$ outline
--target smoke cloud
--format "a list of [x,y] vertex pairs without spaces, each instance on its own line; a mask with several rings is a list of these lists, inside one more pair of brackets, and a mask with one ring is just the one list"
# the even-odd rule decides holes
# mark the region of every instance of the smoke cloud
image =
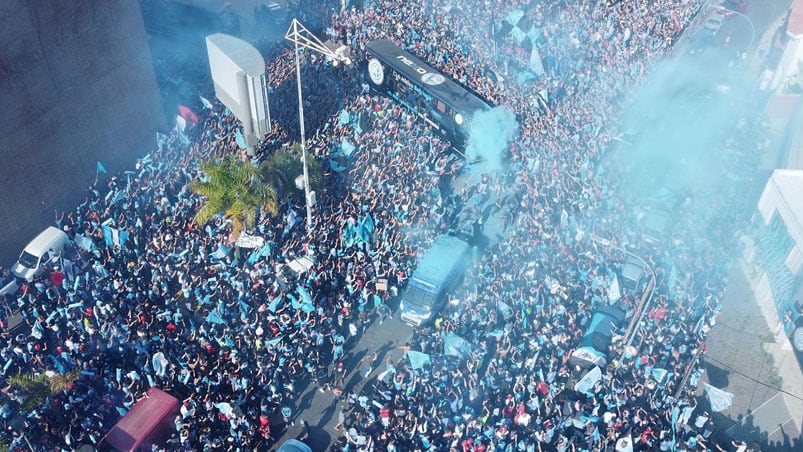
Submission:
[[743,69],[734,66],[733,49],[710,48],[702,55],[681,55],[673,59],[668,59],[654,68],[646,84],[642,86],[633,102],[625,111],[622,125],[623,139],[629,142],[630,146],[620,146],[616,160],[619,166],[631,169],[626,186],[631,194],[646,194],[650,191],[647,187],[667,187],[676,191],[691,191],[710,190],[711,174],[722,174],[724,161],[723,152],[727,139],[734,136],[734,130],[740,118],[752,118],[758,113],[750,108],[749,95],[751,87]]
[[469,161],[482,160],[489,171],[500,172],[503,168],[503,164],[509,146],[518,129],[519,125],[513,113],[502,107],[495,107],[488,110],[475,113],[471,122],[471,131],[466,150],[466,155]]

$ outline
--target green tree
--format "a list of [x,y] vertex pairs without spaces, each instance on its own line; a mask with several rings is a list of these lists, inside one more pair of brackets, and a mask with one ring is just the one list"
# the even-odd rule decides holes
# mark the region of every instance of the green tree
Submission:
[[50,377],[45,374],[26,374],[16,375],[9,378],[8,383],[11,391],[20,403],[23,411],[30,411],[36,408],[53,394],[56,394],[68,388],[78,377],[81,371],[75,370],[68,373],[62,374],[56,374]]
[[[302,153],[300,145],[296,143],[290,148],[283,148],[274,153],[259,166],[264,179],[270,183],[276,190],[278,198],[282,200],[293,199],[303,199],[303,190],[298,190],[295,184],[295,179],[303,174]],[[320,163],[311,153],[307,153],[307,164],[311,190],[320,193],[323,186],[323,177]]]
[[234,155],[229,157],[212,161],[201,161],[200,168],[205,177],[191,181],[189,187],[192,192],[206,198],[203,206],[199,209],[194,218],[197,225],[202,226],[221,212],[226,219],[231,219],[232,229],[231,239],[235,240],[243,230],[253,228],[259,208],[272,215],[276,215],[278,211],[277,193],[273,186],[265,180],[259,168],[250,163],[239,160]]

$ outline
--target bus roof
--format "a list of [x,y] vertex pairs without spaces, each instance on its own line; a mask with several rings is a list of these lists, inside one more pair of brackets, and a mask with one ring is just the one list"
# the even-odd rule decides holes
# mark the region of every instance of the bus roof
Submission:
[[[459,84],[448,76],[443,76],[443,81],[435,84],[425,82],[422,78],[427,74],[440,74],[442,73],[412,54],[400,48],[391,41],[387,40],[375,40],[367,44],[367,51],[378,57],[386,64],[406,77],[414,81],[428,92],[460,112],[471,113],[489,109],[490,105],[477,95]],[[413,65],[405,64],[398,56],[403,56],[414,64]]]
[[466,242],[456,237],[444,235],[437,239],[425,256],[414,272],[413,278],[422,280],[433,285],[438,285],[444,282],[448,277],[453,268],[463,259],[465,259],[469,246]]

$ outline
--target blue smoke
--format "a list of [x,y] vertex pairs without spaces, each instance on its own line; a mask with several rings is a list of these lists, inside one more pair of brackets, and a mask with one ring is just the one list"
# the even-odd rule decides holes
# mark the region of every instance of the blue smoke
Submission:
[[487,168],[498,173],[502,168],[508,147],[516,133],[519,125],[513,113],[502,107],[495,107],[491,109],[475,113],[471,121],[471,131],[466,150],[466,156],[469,161],[476,160],[482,160]]

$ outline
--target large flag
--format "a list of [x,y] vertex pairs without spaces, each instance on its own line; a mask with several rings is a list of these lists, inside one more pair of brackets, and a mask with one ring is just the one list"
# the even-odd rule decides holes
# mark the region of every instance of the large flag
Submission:
[[710,402],[712,411],[719,412],[724,410],[731,406],[734,394],[727,392],[705,383],[704,386]]
[[226,325],[226,321],[217,313],[218,312],[213,310],[208,314],[206,318],[205,317],[206,322],[217,324],[221,324]]
[[582,378],[574,385],[574,390],[582,393],[586,393],[590,391],[598,381],[602,378],[602,374],[600,368],[597,366],[595,366]]
[[187,107],[182,105],[178,105],[179,115],[183,118],[188,122],[194,125],[199,122],[198,116]]
[[444,339],[443,343],[444,351],[444,355],[448,356],[465,357],[469,355],[471,348],[471,344],[461,337],[452,333],[448,333]]
[[129,236],[129,232],[125,229],[121,230],[111,227],[107,225],[102,225],[102,231],[106,245],[110,248],[116,246],[123,247],[125,244]]
[[423,368],[424,364],[430,363],[430,355],[422,352],[414,351],[408,351],[407,355],[413,369],[416,370]]

